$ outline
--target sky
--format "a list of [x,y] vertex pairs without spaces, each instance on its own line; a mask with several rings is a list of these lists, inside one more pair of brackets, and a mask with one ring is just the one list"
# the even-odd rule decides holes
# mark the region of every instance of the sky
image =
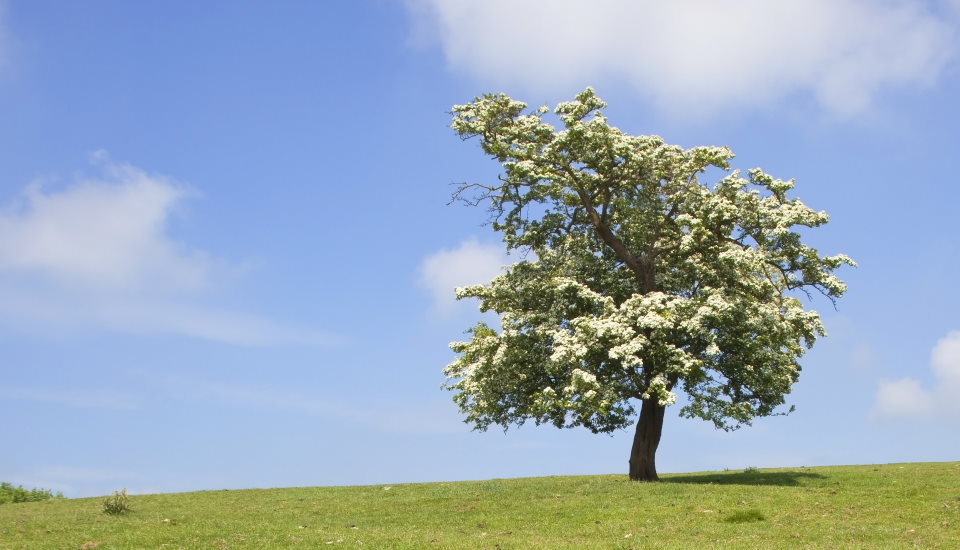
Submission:
[[455,302],[453,287],[490,280],[510,261],[483,208],[448,203],[457,182],[496,181],[500,166],[449,128],[451,107],[488,92],[502,92],[535,106],[566,101],[589,85],[609,104],[605,115],[626,133],[659,135],[680,146],[726,145],[736,153],[735,168],[760,167],[778,178],[796,178],[795,197],[831,215],[831,223],[804,236],[824,254],[846,253],[860,264],[837,273],[850,287],[836,306],[816,297],[807,305],[821,312],[829,334],[801,359],[803,371],[788,400],[797,410],[728,434],[669,408],[657,460],[660,473],[729,469],[960,460],[960,215],[955,166],[960,150],[960,8],[958,0],[656,1],[376,0],[315,2],[0,0],[0,368],[1,480],[82,498],[125,488],[134,493],[269,487],[370,484],[626,472],[631,430],[605,435],[529,425],[509,430],[471,431],[444,389],[442,368],[454,358],[447,345],[481,317],[475,302]]

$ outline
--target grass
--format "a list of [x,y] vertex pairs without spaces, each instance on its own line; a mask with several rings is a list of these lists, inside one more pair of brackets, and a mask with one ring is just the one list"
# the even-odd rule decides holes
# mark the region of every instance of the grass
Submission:
[[7,549],[230,549],[303,548],[464,549],[565,548],[587,549],[670,548],[960,548],[960,462],[779,469],[668,475],[656,484],[629,482],[624,475],[556,477],[463,482],[344,487],[225,491],[130,496],[130,512],[115,517],[102,513],[102,497],[0,505],[0,548]]

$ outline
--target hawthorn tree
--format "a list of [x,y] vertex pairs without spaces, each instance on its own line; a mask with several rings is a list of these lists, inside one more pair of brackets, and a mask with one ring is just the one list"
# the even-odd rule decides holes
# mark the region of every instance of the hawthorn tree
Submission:
[[[453,128],[463,139],[478,137],[483,151],[503,164],[503,173],[495,184],[461,184],[454,196],[473,205],[489,205],[493,229],[501,233],[507,249],[525,251],[525,257],[488,284],[456,289],[458,298],[478,298],[481,310],[499,314],[499,329],[481,322],[467,331],[471,339],[449,345],[459,355],[444,371],[456,403],[476,429],[523,424],[527,420],[606,433],[637,423],[629,460],[629,477],[635,480],[657,481],[655,455],[661,436],[665,410],[682,390],[688,398],[679,415],[708,420],[725,431],[750,424],[752,418],[790,412],[779,410],[801,370],[797,359],[825,332],[817,311],[805,309],[798,297],[818,291],[833,301],[847,288],[832,272],[843,264],[855,265],[845,255],[825,256],[803,243],[796,229],[823,226],[829,217],[786,195],[795,185],[754,168],[744,177],[728,165],[733,153],[726,147],[683,148],[665,143],[659,136],[627,135],[609,124],[600,111],[607,105],[589,88],[553,109],[563,126],[559,130],[544,120],[547,106],[525,114],[526,105],[502,94],[480,96],[470,103],[453,107]],[[725,174],[710,186],[697,179],[711,166]]]

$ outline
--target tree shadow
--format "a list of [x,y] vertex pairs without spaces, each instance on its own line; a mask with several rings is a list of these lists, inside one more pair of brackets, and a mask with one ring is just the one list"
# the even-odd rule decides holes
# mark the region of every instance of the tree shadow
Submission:
[[828,478],[820,473],[797,471],[774,471],[768,472],[758,471],[756,472],[728,472],[712,474],[688,474],[672,475],[661,477],[661,482],[666,483],[712,484],[723,485],[765,485],[788,486],[800,486],[804,480],[820,480]]

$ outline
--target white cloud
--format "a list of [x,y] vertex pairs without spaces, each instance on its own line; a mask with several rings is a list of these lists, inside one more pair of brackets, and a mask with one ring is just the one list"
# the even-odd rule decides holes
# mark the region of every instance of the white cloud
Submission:
[[571,87],[626,81],[664,110],[699,115],[724,108],[771,105],[793,94],[809,94],[826,111],[845,116],[864,111],[879,91],[888,87],[925,87],[933,84],[948,61],[957,53],[958,18],[935,14],[927,3],[899,0],[810,0],[802,2],[683,0],[665,2],[654,0],[595,0],[589,3],[575,0],[408,0],[419,33],[432,32],[441,44],[450,66],[494,85],[518,85],[534,93],[569,92]]
[[957,398],[960,393],[960,331],[951,331],[947,336],[938,341],[931,353],[931,362],[935,383],[932,389],[925,389],[917,379],[907,377],[894,381],[881,381],[877,392],[873,415],[877,418],[891,419],[930,416],[953,417],[960,417],[960,402]]
[[934,412],[932,397],[929,391],[922,388],[920,382],[911,378],[903,378],[895,381],[881,381],[876,396],[876,404],[874,413],[876,417],[891,418],[900,418],[916,416],[927,416]]
[[939,341],[931,353],[931,361],[934,371],[939,379],[943,382],[949,384],[955,384],[960,383],[960,331],[951,331],[947,336]]
[[481,244],[472,238],[459,244],[456,248],[437,251],[423,260],[420,270],[420,283],[432,293],[434,308],[440,312],[449,313],[456,307],[457,301],[453,290],[457,287],[488,282],[501,273],[503,267],[511,263],[510,258],[505,252],[503,244]]
[[156,290],[196,290],[208,281],[210,267],[202,254],[185,249],[165,235],[166,223],[174,207],[187,193],[183,187],[163,176],[151,175],[130,165],[106,163],[102,178],[81,180],[63,190],[45,192],[41,183],[33,183],[25,189],[21,198],[0,211],[0,272],[12,272],[52,279],[59,285],[79,287],[89,290],[129,291]]
[[102,173],[95,177],[80,177],[64,187],[48,191],[41,182],[29,185],[17,199],[0,206],[0,321],[10,326],[49,332],[54,329],[93,330],[181,335],[240,345],[299,344],[328,344],[332,337],[320,331],[292,327],[254,315],[203,305],[204,298],[217,284],[239,270],[171,238],[167,231],[171,216],[186,197],[197,194],[166,176],[148,173],[128,164],[110,162],[103,151],[92,156]]
[[952,331],[944,338],[939,341],[931,354],[931,362],[937,383],[936,393],[942,409],[960,417],[960,371],[960,331]]

